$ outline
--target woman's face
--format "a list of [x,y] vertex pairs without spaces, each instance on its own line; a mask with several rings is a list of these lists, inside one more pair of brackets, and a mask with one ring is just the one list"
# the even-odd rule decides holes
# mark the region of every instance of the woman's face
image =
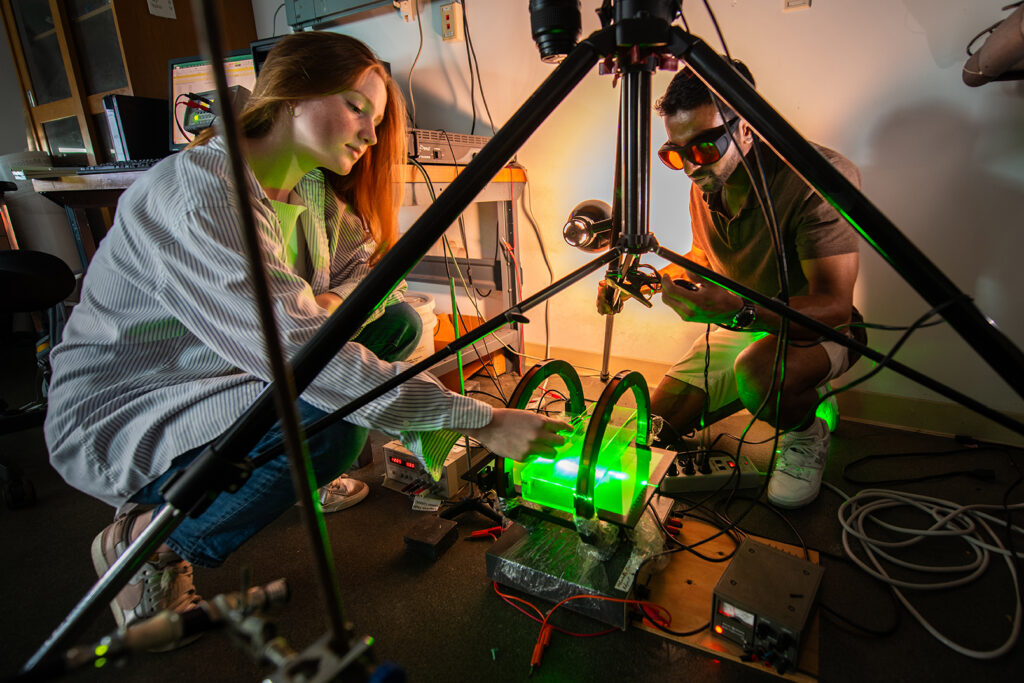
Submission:
[[293,138],[296,155],[304,166],[311,162],[313,167],[322,167],[341,175],[347,175],[368,147],[376,143],[376,127],[381,123],[387,102],[387,93],[384,81],[376,72],[367,69],[351,88],[339,93],[295,102],[292,118]]

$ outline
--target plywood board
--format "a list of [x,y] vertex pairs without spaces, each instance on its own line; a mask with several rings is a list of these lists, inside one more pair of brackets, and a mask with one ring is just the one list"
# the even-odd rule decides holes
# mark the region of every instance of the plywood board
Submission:
[[[672,615],[671,630],[681,632],[691,631],[710,621],[713,590],[729,562],[708,562],[686,551],[672,554],[669,565],[649,581],[650,601],[666,608]],[[742,647],[713,635],[708,628],[695,635],[684,637],[673,636],[645,623],[639,627],[660,636],[704,651],[712,655],[735,661],[789,680],[800,681],[816,681],[818,669],[818,614],[815,610],[804,633],[797,669],[782,675],[760,662],[744,662]],[[718,533],[718,528],[687,518],[678,539],[685,544],[693,544]],[[702,554],[714,558],[727,557],[734,548],[733,542],[726,534],[694,548]],[[751,536],[755,540],[803,558],[803,551],[799,547]],[[811,562],[819,562],[818,554],[813,550],[809,552]]]

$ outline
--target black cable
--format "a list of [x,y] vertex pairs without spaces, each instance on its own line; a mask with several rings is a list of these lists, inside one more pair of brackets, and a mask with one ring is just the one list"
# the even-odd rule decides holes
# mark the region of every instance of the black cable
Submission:
[[[468,240],[464,220],[461,212],[458,217],[458,221],[463,248],[466,254],[467,264],[467,282],[472,285],[472,277],[471,268],[468,263],[469,258],[468,247]],[[440,130],[449,148],[450,153],[452,156],[452,161],[455,168],[456,176],[458,175],[460,166],[457,160],[453,146],[448,133],[446,130]]]
[[[750,501],[770,511],[786,525],[796,540],[804,555],[804,559],[810,561],[810,556],[808,547],[802,536],[786,515],[777,508],[762,501],[756,498],[749,498],[745,496],[735,496],[734,498],[724,502],[725,510],[724,514],[727,519],[728,507],[734,500],[745,500]],[[749,530],[743,529],[744,533],[751,533]]]
[[[476,80],[479,85],[479,90],[484,109],[487,114],[492,136],[495,132],[494,124],[485,95],[477,57],[475,52],[475,48],[472,43],[468,20],[467,5],[467,0],[462,0],[463,12],[463,25],[470,65],[470,75],[472,84],[474,65],[475,65]],[[473,109],[474,114],[473,125],[475,131],[476,111],[474,102]]]
[[[733,542],[734,547],[733,552],[718,558],[707,556],[693,549],[706,541],[706,539],[695,544],[689,545],[683,543],[669,533],[649,502],[648,506],[657,525],[668,540],[677,545],[676,550],[689,552],[700,559],[712,563],[718,563],[725,562],[731,559],[739,545],[739,541],[734,534],[734,529],[725,527],[725,533]],[[692,508],[680,513],[672,513],[686,516],[690,516],[716,528],[723,529],[720,525],[722,520],[714,521],[699,517],[693,514]],[[728,519],[724,523],[728,526]]]
[[[819,607],[839,624],[847,626],[874,637],[886,637],[893,634],[898,628],[900,624],[900,611],[895,596],[886,589],[885,594],[889,597],[893,605],[893,624],[885,629],[877,629],[863,625],[825,604],[819,597],[818,602]],[[745,496],[737,496],[735,500],[752,500],[758,505],[770,511],[784,522],[797,541],[804,554],[804,558],[811,562],[808,546],[800,533],[786,515],[776,508],[758,499],[752,499]],[[844,562],[853,565],[848,558],[830,553],[823,550],[817,550],[819,557],[826,557]],[[724,502],[725,511],[722,515],[728,520],[728,507],[732,502],[732,498]],[[740,528],[746,535],[751,533],[749,529]]]
[[[864,382],[880,372],[893,357],[899,349],[920,326],[930,318],[938,314],[947,307],[957,302],[962,298],[970,298],[965,294],[960,294],[936,306],[917,319],[901,336],[893,347],[871,371],[841,387],[827,392],[819,397],[818,404],[837,394],[850,389]],[[816,403],[814,410],[818,407]]]
[[864,456],[845,464],[842,470],[842,476],[845,481],[860,486],[868,486],[889,485],[913,483],[943,479],[958,476],[965,476],[983,480],[992,480],[995,476],[994,471],[981,469],[952,471],[925,475],[916,477],[872,480],[854,478],[849,474],[850,470],[855,469],[875,460],[889,460],[897,458],[906,458],[946,456],[963,454],[987,449],[969,448],[962,448],[953,450],[937,452],[921,452],[876,454]]
[[[471,44],[467,34],[466,37],[466,53],[469,70],[471,110],[472,114],[471,129],[470,135],[475,134],[475,129],[477,118],[477,111],[475,97],[475,82],[473,70],[473,64],[471,56]],[[466,34],[468,24],[466,20],[465,4],[463,1],[463,24],[464,34]]]
[[[763,164],[759,153],[757,139],[753,145],[755,152],[755,161],[758,173],[755,177],[745,156],[741,154],[740,158],[764,217],[775,249],[779,273],[780,296],[787,304],[789,299],[788,266],[782,238],[771,197]],[[773,438],[772,457],[769,463],[768,472],[762,487],[762,492],[766,489],[770,474],[774,466],[778,442],[781,435],[778,425],[780,408],[785,382],[785,358],[789,343],[789,319],[783,316],[780,320],[780,327],[777,334],[775,359],[769,388],[757,411],[739,439],[736,455],[737,462],[747,433],[767,404],[767,399],[774,391],[778,380],[778,391],[776,395],[775,426],[775,434]],[[703,3],[718,35],[727,59],[732,62],[732,57],[715,15],[707,0]],[[725,121],[724,111],[718,97],[712,92],[712,100],[723,122]],[[733,130],[726,125],[732,143],[739,149]]]
[[418,49],[409,69],[408,78],[409,107],[407,112],[412,128],[417,128],[416,108],[413,87],[413,73],[423,48],[423,36],[421,16],[419,4],[419,0],[413,0],[415,8],[417,25],[419,37]]
[[731,61],[732,59],[725,40],[714,13],[709,4],[708,0],[703,0],[703,3],[712,22],[727,57]]
[[[888,597],[892,608],[892,624],[886,628],[880,629],[865,626],[834,609],[825,605],[819,597],[818,604],[829,616],[833,617],[838,626],[844,625],[852,627],[866,635],[879,638],[891,636],[898,630],[901,623],[902,609],[895,595],[886,584],[869,575],[864,575],[871,579],[871,583],[881,588],[883,594]],[[860,570],[848,557],[818,549],[818,555],[822,557],[846,564]]]
[[[910,326],[899,326],[865,322],[853,322],[839,327],[860,327],[868,329],[873,329],[885,331],[906,331]],[[930,327],[948,323],[945,319],[935,321],[918,325],[918,328]]]
[[[493,376],[488,370],[488,364],[493,365],[493,360],[485,361],[474,343],[472,348],[486,374],[490,378],[500,394],[504,397],[504,391],[496,376],[496,368]],[[428,173],[424,166],[413,157],[408,157],[409,162],[418,168],[425,181],[432,201],[436,201],[436,193]],[[445,255],[444,264],[449,282],[455,283],[449,267],[449,254],[451,254],[451,261],[457,263],[446,236],[442,236],[442,247]],[[461,322],[464,329],[468,329],[461,312],[453,311],[453,326]],[[503,399],[506,404],[507,399]]]
[[274,13],[272,23],[272,37],[276,37],[278,34],[276,30],[277,20],[279,12],[285,7],[285,3],[282,2],[277,8]]
[[[892,325],[864,322],[851,322],[842,324],[835,327],[837,331],[846,328],[852,328],[857,327],[867,329],[873,329],[883,331],[905,331],[913,329],[921,329],[946,324],[948,323],[944,318],[939,320],[923,323],[915,326],[906,326]],[[810,348],[819,344],[827,339],[822,336],[814,340],[798,341],[791,342],[791,346],[799,348]]]
[[[880,372],[894,356],[897,351],[907,340],[911,334],[915,331],[929,318],[939,313],[962,297],[966,297],[968,295],[960,295],[937,306],[923,315],[909,327],[892,348],[878,363],[871,371],[860,377],[851,381],[845,385],[833,389],[822,394],[814,405],[804,417],[804,422],[811,417],[821,403],[866,381]],[[749,442],[753,445],[767,443],[768,439],[758,442]],[[793,430],[784,430],[788,432]]]
[[[476,344],[471,347],[481,367],[490,379],[500,394],[504,397],[504,391],[497,377],[497,372],[492,359],[485,360]],[[445,266],[447,275],[452,287],[454,288],[454,281],[449,268],[449,260],[457,266],[457,262],[455,258],[454,253],[450,246],[449,241],[445,235],[442,239],[443,248],[445,252]],[[456,309],[453,313],[453,325],[461,323],[462,329],[467,331],[470,329],[466,322],[462,313]],[[465,283],[463,283],[465,292],[469,293]]]
[[507,401],[496,395],[482,390],[472,389],[467,389],[466,394],[480,394],[491,398],[498,401],[502,401],[504,405]]

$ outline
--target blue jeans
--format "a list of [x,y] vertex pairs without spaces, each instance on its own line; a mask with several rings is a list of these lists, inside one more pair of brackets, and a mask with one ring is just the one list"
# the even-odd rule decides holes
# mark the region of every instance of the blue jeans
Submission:
[[[276,456],[255,469],[250,477],[237,492],[220,494],[198,518],[186,517],[166,540],[167,545],[182,558],[204,567],[219,567],[229,554],[292,506],[296,500],[287,458],[282,449],[280,424],[276,423],[261,439],[248,456],[254,459],[277,452]],[[308,439],[307,444],[317,485],[322,487],[347,470],[363,448],[368,434],[368,429],[339,420]],[[391,362],[408,356],[418,343],[422,328],[420,317],[410,305],[402,303],[387,308],[381,318],[366,326],[354,340],[367,346],[383,360]],[[169,470],[131,497],[131,502],[148,505],[163,504],[159,491],[175,471],[187,467],[206,448],[205,444],[175,458]],[[300,399],[297,404],[299,419],[304,427],[325,416],[325,412]]]

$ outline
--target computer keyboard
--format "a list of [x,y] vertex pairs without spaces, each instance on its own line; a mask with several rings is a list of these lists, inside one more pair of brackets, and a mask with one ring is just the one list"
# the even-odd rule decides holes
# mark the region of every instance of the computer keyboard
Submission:
[[162,159],[145,159],[131,160],[107,162],[91,166],[82,167],[78,169],[77,174],[80,175],[137,171],[145,170],[153,166]]

